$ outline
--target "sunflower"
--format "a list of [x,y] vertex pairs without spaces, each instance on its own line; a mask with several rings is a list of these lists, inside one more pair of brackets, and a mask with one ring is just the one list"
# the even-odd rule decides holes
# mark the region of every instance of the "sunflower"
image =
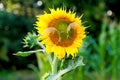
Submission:
[[81,22],[81,18],[80,17],[76,17],[76,14],[74,12],[70,11],[67,12],[65,9],[57,8],[56,10],[54,9],[50,9],[50,13],[46,13],[45,11],[44,15],[41,15],[37,17],[37,21],[36,24],[38,32],[41,36],[38,38],[42,40],[41,43],[44,44],[45,44],[46,48],[46,52],[48,53],[52,53],[52,52],[60,59],[64,58],[65,56],[69,57],[71,55],[72,57],[76,56],[76,55],[78,52],[78,48],[82,46],[83,39],[86,37],[85,31],[85,27],[83,26]]

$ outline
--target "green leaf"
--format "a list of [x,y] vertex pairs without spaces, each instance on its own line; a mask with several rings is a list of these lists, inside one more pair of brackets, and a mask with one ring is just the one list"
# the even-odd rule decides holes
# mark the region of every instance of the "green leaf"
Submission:
[[[53,75],[49,75],[46,79],[47,80],[55,80],[60,79],[58,78],[70,71],[77,68],[77,67],[85,65],[83,63],[83,57],[79,56],[73,59],[65,60],[64,64],[62,65],[66,67],[64,68],[57,73],[58,74]],[[69,64],[66,64],[67,63]]]
[[14,55],[25,57],[29,56],[30,55],[34,53],[24,52],[18,51],[20,52],[18,52],[15,54]]
[[[78,56],[73,59],[65,60],[64,64],[65,68],[72,69],[74,69],[80,66],[81,66],[85,65],[83,63],[83,57],[82,56]],[[68,63],[67,65],[65,64]]]
[[13,55],[15,55],[25,57],[29,56],[34,53],[40,52],[44,52],[44,50],[42,49],[39,50],[31,51],[22,52],[20,51]]

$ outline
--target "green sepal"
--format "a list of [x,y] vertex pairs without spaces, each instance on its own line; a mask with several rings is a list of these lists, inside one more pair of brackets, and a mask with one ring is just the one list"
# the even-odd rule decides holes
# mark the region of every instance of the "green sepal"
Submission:
[[38,35],[34,32],[29,33],[31,32],[29,32],[25,37],[23,40],[23,42],[24,46],[22,47],[27,47],[32,48],[37,45],[38,45],[39,41],[38,39]]

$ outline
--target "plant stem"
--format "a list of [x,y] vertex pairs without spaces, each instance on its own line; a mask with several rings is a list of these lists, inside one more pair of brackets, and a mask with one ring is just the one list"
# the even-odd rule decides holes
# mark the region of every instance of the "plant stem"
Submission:
[[62,79],[60,77],[71,70],[72,69],[63,69],[65,70],[61,70],[54,78],[54,80],[58,79],[58,80]]
[[41,76],[41,74],[40,70],[42,70],[43,66],[43,62],[42,61],[39,53],[36,53],[37,62],[39,70],[39,74],[38,74],[40,79]]
[[53,61],[51,65],[52,71],[52,75],[56,74],[57,72],[57,66],[58,60],[56,56],[54,54],[54,58]]
[[48,59],[50,63],[51,66],[52,64],[52,60],[51,56],[46,53],[46,49],[44,45],[39,43],[39,41],[37,42],[40,47],[44,50],[45,50],[44,53],[45,55]]
[[[63,64],[65,60],[66,59],[62,59],[60,67],[60,72],[62,70]],[[62,79],[61,75],[58,80],[62,80]]]

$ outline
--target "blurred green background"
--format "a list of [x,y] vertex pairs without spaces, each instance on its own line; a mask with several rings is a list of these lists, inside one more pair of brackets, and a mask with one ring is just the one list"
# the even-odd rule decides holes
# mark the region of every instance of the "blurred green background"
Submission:
[[30,32],[35,31],[33,23],[34,24],[35,23],[37,15],[41,15],[45,11],[49,12],[49,8],[58,8],[64,7],[68,10],[70,9],[75,11],[77,14],[79,16],[83,14],[82,20],[84,25],[87,27],[86,34],[88,35],[84,42],[84,43],[83,47],[79,49],[79,55],[82,55],[84,58],[84,63],[87,64],[83,67],[78,68],[74,70],[63,76],[63,80],[120,80],[120,21],[120,0],[67,0],[0,0],[0,80],[39,80],[39,79],[36,73],[34,72],[36,68],[33,67],[38,67],[35,54],[25,58],[12,55],[18,51],[26,51],[30,49],[28,48],[23,48],[23,39],[29,31]]

